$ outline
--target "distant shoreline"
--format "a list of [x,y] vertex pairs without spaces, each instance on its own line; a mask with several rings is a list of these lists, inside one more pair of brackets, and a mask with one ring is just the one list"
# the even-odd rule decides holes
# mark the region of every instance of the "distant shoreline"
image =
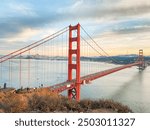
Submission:
[[[115,64],[120,64],[120,65],[133,63],[134,62],[138,59],[138,55],[133,54],[131,55],[126,55],[110,56],[109,57],[103,56],[97,56],[85,57],[81,56],[80,60],[82,61],[97,62],[103,62]],[[27,59],[42,60],[52,60],[50,61],[56,60],[61,61],[59,60],[63,61],[67,61],[67,57],[63,56],[44,56],[40,55],[36,54],[38,55],[27,55],[15,57],[14,59]],[[150,56],[145,56],[145,61],[148,61],[150,66]],[[111,59],[115,59],[115,61],[113,60]],[[75,60],[75,58],[72,59]],[[118,61],[120,62],[117,62]]]

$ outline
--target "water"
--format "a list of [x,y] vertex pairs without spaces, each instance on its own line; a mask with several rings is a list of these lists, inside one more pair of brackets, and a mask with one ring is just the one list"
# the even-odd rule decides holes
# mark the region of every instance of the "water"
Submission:
[[[82,86],[81,89],[81,99],[106,99],[113,99],[113,100],[129,106],[134,112],[150,112],[150,85],[149,81],[150,77],[150,67],[147,67],[143,72],[139,72],[137,68],[138,67],[132,67],[106,76],[98,79],[94,81],[90,84]],[[28,80],[29,69],[28,68],[28,60],[22,60],[22,64],[23,64],[21,77],[22,77],[21,85],[25,87],[26,87],[30,84],[30,86],[35,87],[40,86],[41,83],[45,86],[53,85],[53,84],[62,82],[66,80],[67,78],[67,62],[65,61],[53,61],[53,63],[50,63],[50,61],[45,61],[33,60],[31,61],[30,70],[30,82]],[[19,60],[13,60],[11,64],[12,68],[11,66],[10,68],[8,62],[7,64],[3,63],[1,69],[0,77],[1,77],[0,85],[2,86],[5,81],[10,86],[12,86],[18,88],[20,87],[19,76]],[[97,70],[103,70],[115,67],[119,66],[118,65],[102,63],[92,62],[82,62],[81,69],[82,70],[81,75],[85,75],[85,74],[93,72],[97,72]],[[12,74],[11,72],[7,70],[12,69]],[[65,91],[63,94],[66,95]],[[11,79],[10,81],[10,77],[11,75]]]
[[150,68],[148,67],[142,72],[138,72],[138,71],[135,66],[131,68],[127,69],[121,71],[107,76],[96,80],[92,82],[92,84],[86,87],[82,87],[81,96],[82,98],[97,99],[112,99],[121,103],[127,105],[135,112],[150,112],[150,85],[149,81],[150,77]]

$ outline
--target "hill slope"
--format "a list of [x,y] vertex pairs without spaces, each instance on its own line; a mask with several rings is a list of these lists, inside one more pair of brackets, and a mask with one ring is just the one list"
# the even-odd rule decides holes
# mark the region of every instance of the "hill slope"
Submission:
[[55,93],[49,92],[49,90],[45,89],[40,90],[40,89],[34,92],[22,93],[2,92],[1,90],[0,95],[0,112],[13,113],[19,112],[28,113],[47,112],[45,113],[52,112],[62,112],[66,113],[71,112],[86,112],[84,113],[93,112],[117,112],[123,112],[121,113],[129,112],[133,112],[128,107],[121,104],[113,101],[111,100],[99,100],[95,101],[87,100],[82,100],[79,102],[73,101],[69,101],[66,97],[59,95]]

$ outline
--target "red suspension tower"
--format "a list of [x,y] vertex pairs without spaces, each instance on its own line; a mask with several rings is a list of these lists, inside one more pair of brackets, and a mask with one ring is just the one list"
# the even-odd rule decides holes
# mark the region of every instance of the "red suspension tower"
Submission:
[[142,63],[139,65],[139,70],[144,70],[145,66],[144,58],[143,54],[143,50],[141,48],[139,51],[139,56],[138,61]]
[[[74,100],[79,101],[80,99],[80,24],[75,25],[77,26],[71,26],[70,24],[69,29],[69,46],[68,61],[68,81],[71,81],[73,77],[73,69],[74,69],[76,73],[75,78],[76,81],[75,86],[72,86],[73,88],[69,90],[68,91],[68,98],[71,99],[76,99]],[[75,63],[73,63],[73,55],[75,55],[76,59]],[[74,34],[77,36],[72,35]]]

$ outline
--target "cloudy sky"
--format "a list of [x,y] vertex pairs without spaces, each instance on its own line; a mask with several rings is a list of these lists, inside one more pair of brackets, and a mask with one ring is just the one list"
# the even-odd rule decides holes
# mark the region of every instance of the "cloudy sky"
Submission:
[[24,46],[49,34],[51,34],[58,30],[71,24],[73,25],[79,22],[88,32],[100,45],[103,48],[111,55],[128,54],[136,54],[140,48],[144,49],[145,55],[150,55],[150,0],[21,0],[1,0],[0,9],[0,54],[4,54]]

